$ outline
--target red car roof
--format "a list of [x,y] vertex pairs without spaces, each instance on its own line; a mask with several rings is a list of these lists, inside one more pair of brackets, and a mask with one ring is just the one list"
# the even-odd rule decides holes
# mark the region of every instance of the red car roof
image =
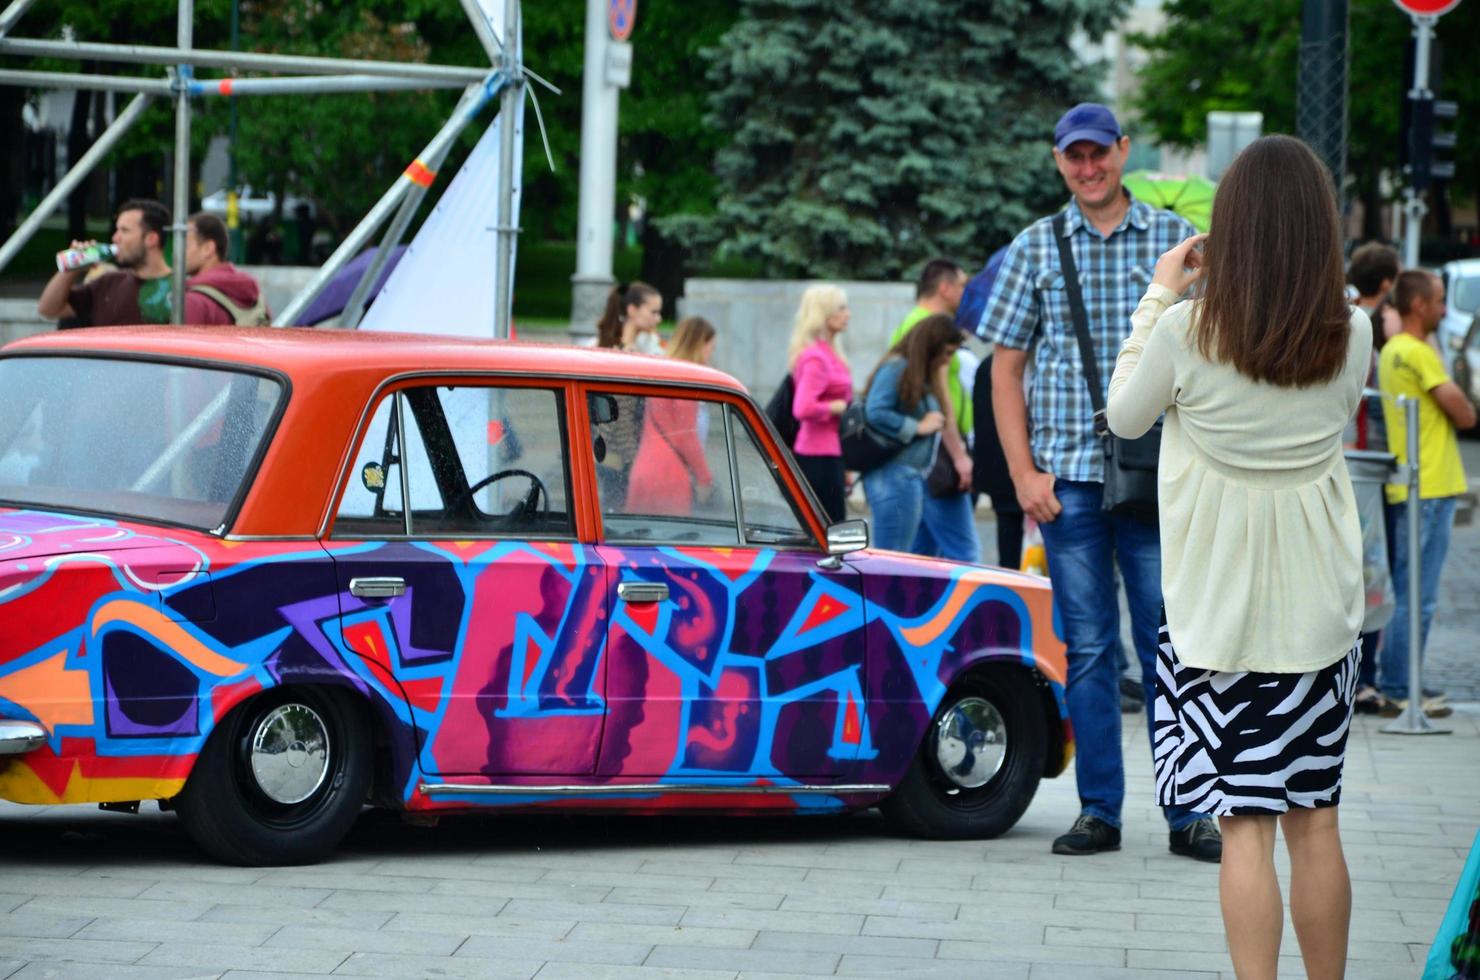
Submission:
[[745,388],[733,377],[708,367],[670,358],[572,346],[424,335],[303,328],[231,327],[108,327],[56,332],[31,337],[6,345],[0,354],[139,354],[252,366],[281,372],[291,383],[291,398],[244,501],[229,530],[232,537],[317,535],[335,495],[342,462],[371,397],[389,377],[421,373],[477,375],[491,372],[539,377],[707,386],[743,395]]

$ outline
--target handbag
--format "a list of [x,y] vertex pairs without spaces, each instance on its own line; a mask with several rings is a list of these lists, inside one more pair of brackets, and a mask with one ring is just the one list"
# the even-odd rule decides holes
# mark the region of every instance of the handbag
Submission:
[[1159,419],[1148,432],[1135,439],[1123,439],[1110,432],[1107,425],[1104,395],[1088,326],[1088,320],[1069,240],[1065,237],[1066,215],[1062,212],[1053,219],[1054,238],[1058,249],[1071,314],[1093,410],[1094,430],[1101,441],[1104,458],[1104,483],[1102,509],[1116,516],[1128,517],[1148,523],[1156,523],[1158,519],[1157,471],[1163,423]]
[[793,412],[793,402],[795,395],[795,384],[793,376],[788,373],[778,386],[776,391],[766,404],[764,410],[784,444],[789,448],[793,448],[799,431],[799,422]]
[[839,420],[839,434],[843,461],[846,469],[865,473],[877,468],[887,462],[905,446],[868,425],[864,405],[864,398],[859,398],[849,403]]
[[959,488],[959,478],[954,464],[943,446],[938,447],[934,462],[926,475],[925,486],[930,496],[937,498],[950,497],[962,492]]

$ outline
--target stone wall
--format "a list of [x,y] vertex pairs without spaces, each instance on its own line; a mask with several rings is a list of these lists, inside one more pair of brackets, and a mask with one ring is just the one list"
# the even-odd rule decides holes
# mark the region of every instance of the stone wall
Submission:
[[[792,324],[802,293],[813,281],[766,281],[718,279],[688,279],[685,284],[685,296],[679,300],[679,316],[698,315],[710,320],[718,330],[714,366],[739,378],[763,405],[787,372],[786,355]],[[851,320],[839,343],[852,368],[855,386],[861,388],[886,349],[889,335],[915,303],[913,283],[837,282],[847,293]]]

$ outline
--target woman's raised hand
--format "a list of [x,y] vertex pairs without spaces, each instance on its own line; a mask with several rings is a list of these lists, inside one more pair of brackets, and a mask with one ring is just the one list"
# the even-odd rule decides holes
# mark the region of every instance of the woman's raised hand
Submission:
[[1181,296],[1200,276],[1202,271],[1202,254],[1198,247],[1206,240],[1207,234],[1196,234],[1186,239],[1165,253],[1159,258],[1154,270],[1153,283],[1164,286]]
[[945,417],[940,411],[930,411],[925,413],[919,421],[916,430],[916,435],[929,435],[938,432],[943,428]]

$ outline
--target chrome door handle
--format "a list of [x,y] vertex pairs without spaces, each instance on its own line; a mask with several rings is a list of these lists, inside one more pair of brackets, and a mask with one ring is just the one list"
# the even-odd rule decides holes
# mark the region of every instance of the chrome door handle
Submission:
[[619,598],[628,602],[641,603],[666,601],[669,597],[669,589],[666,583],[627,581],[619,583],[617,591]]
[[399,577],[358,577],[350,580],[349,588],[352,595],[362,598],[386,599],[404,596],[406,591],[405,580]]

